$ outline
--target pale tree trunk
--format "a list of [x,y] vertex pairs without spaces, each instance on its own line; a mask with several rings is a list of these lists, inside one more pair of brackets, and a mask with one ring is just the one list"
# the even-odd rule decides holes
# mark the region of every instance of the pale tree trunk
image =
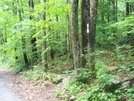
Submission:
[[[44,38],[46,34],[44,26],[45,25],[41,26],[42,40],[42,69],[43,71],[47,71],[48,66],[47,63],[47,53],[45,52],[46,48],[46,42]],[[42,22],[45,21],[46,17],[45,13],[43,12],[44,8],[43,6],[42,8],[41,14],[40,18]],[[41,4],[42,3],[46,2],[46,0],[40,0]]]
[[89,62],[89,68],[91,69],[92,75],[94,78],[95,76],[95,53],[94,55],[95,49],[95,42],[96,28],[97,13],[98,0],[90,0],[90,25],[89,40],[89,57],[88,62],[89,60],[88,64]]
[[71,14],[71,32],[72,46],[73,59],[73,63],[76,75],[77,73],[77,68],[80,67],[79,61],[80,63],[79,59],[80,60],[79,56],[80,52],[79,47],[80,49],[79,44],[78,29],[78,0],[72,0],[72,4],[70,5],[72,5]]
[[89,7],[90,9],[90,4],[89,0],[81,0],[81,27],[82,41],[82,58],[80,59],[82,59],[81,63],[82,67],[85,67],[87,62],[86,56],[87,54],[87,49],[88,43],[89,39],[88,41],[89,31],[89,26],[90,12]]

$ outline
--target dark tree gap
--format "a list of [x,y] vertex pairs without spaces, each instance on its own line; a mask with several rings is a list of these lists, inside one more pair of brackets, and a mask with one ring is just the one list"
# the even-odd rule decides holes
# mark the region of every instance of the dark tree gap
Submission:
[[[32,56],[31,65],[35,65],[33,64],[36,63],[38,58],[37,51],[36,38],[37,37],[33,37],[35,30],[36,29],[31,29],[32,34],[31,32],[31,37],[32,51]],[[34,10],[34,1],[33,0],[29,0],[28,4],[29,2],[29,8],[30,6],[31,14]],[[33,15],[30,15],[29,19],[30,18],[31,21],[33,19]]]

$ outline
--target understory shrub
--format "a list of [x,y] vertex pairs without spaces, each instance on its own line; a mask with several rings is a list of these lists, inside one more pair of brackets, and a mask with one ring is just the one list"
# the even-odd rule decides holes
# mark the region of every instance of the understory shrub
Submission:
[[[126,73],[130,73],[130,71],[132,71],[134,66],[133,65],[128,63],[127,65],[122,66],[119,68],[118,69],[114,75],[113,74],[111,70],[111,73],[106,71],[108,70],[105,68],[107,68],[102,60],[97,60],[96,63],[96,79],[91,79],[91,82],[88,82],[88,85],[84,83],[76,83],[76,81],[72,82],[71,83],[68,88],[68,92],[69,92],[74,95],[76,95],[76,100],[74,101],[114,101],[121,100],[123,98],[127,99],[127,101],[133,101],[134,97],[134,87],[132,83],[134,82],[134,81],[131,81],[130,86],[122,89],[121,85],[115,84],[112,82],[114,79],[119,77],[118,72],[123,72],[124,74],[124,70],[127,76],[130,76]],[[79,79],[79,78],[83,78],[81,74],[79,77],[78,75],[78,78],[79,82],[81,79]],[[87,78],[91,78],[90,77],[90,75],[85,73]],[[81,96],[80,93],[81,92],[85,92],[85,94]],[[131,76],[132,78],[134,77],[132,76]],[[89,75],[88,77],[87,76],[88,75]],[[77,76],[76,77],[77,79]]]

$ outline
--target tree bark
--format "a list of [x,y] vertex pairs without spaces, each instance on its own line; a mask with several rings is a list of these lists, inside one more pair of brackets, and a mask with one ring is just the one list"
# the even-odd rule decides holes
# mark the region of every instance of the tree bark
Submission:
[[[29,62],[27,57],[26,50],[26,42],[25,37],[26,36],[22,35],[22,43],[23,55],[24,61],[27,67],[28,67]],[[21,23],[22,20],[22,14],[21,10],[18,11],[19,15],[19,19]],[[21,32],[22,32],[22,31],[21,30]]]
[[[72,51],[71,38],[71,33],[70,29],[71,31],[70,20],[70,13],[66,15],[67,23],[67,47],[68,57],[72,57]],[[69,0],[67,0],[67,4],[71,4],[71,1]]]
[[[100,1],[104,4],[100,7],[102,7],[101,10],[102,8],[101,13],[101,17],[104,24],[105,22],[105,16],[103,10],[103,8],[105,5],[104,6],[105,2],[104,0]],[[105,29],[102,29],[102,33],[105,35],[106,34]]]
[[29,63],[26,52],[26,41],[24,36],[22,36],[22,43],[23,55],[24,61],[26,65],[26,69],[28,67]]
[[78,29],[78,0],[72,0],[72,4],[70,5],[72,5],[71,14],[71,32],[72,42],[71,40],[72,44],[72,48],[73,58],[73,63],[75,71],[76,75],[77,73],[77,68],[80,67],[79,61],[80,63],[79,59],[80,61],[79,54],[80,52],[79,47],[80,49],[79,44]]
[[[108,12],[107,15],[107,21],[110,22],[110,12]],[[110,1],[111,0],[108,0],[108,6],[111,6]]]
[[[112,2],[113,13],[112,11],[113,17],[112,18],[113,22],[117,22],[117,1],[115,0],[110,1]],[[117,31],[117,28],[113,28],[113,36],[116,40],[117,38],[117,33],[116,35]]]
[[[47,53],[45,52],[46,48],[46,42],[44,38],[46,34],[44,26],[44,23],[41,27],[42,37],[42,69],[43,71],[47,71],[48,66],[47,63]],[[43,12],[44,8],[43,6],[42,8],[41,14],[40,18],[42,22],[44,22],[46,18],[46,14]],[[41,4],[42,3],[46,2],[46,0],[40,0]]]
[[[31,37],[32,51],[32,60],[31,65],[35,65],[34,64],[37,60],[38,59],[37,50],[36,43],[36,39],[37,38],[33,37],[33,34],[34,30],[31,30],[32,34],[31,33]],[[29,0],[29,5],[30,9],[32,9],[31,13],[32,13],[34,8],[34,4],[33,0]],[[29,18],[30,18],[31,21],[33,18],[33,16],[31,14]]]
[[126,2],[126,15],[127,17],[130,13],[130,7],[129,2]]
[[90,0],[90,24],[89,28],[90,26],[89,39],[89,60],[88,58],[89,62],[88,61],[89,65],[89,66],[94,77],[95,75],[95,42],[96,28],[97,13],[98,0]]
[[87,54],[87,52],[88,40],[89,42],[88,38],[89,34],[88,29],[89,31],[89,26],[90,12],[89,7],[90,9],[90,4],[89,0],[81,0],[81,27],[82,41],[82,67],[85,67],[87,62],[86,56]]

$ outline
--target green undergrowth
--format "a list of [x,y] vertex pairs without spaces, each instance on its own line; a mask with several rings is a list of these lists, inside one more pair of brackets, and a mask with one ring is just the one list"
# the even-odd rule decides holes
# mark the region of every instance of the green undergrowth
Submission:
[[14,59],[13,58],[8,56],[9,55],[4,54],[3,56],[3,53],[0,57],[0,67],[5,68],[12,68],[15,63]]
[[12,70],[13,73],[16,74],[20,73],[22,71],[26,70],[26,66],[27,67],[24,63],[17,62],[19,63],[15,63]]
[[[47,72],[43,72],[42,69],[41,65],[36,65],[31,68],[32,69],[27,70],[25,65],[24,64],[19,62],[14,65],[13,66],[13,73],[15,73],[15,74],[19,72],[28,79],[35,82],[38,80],[43,80],[44,84],[44,85],[49,86],[50,82],[57,84],[61,82],[65,83],[57,76],[61,74],[65,74],[68,76],[69,80],[67,87],[65,89],[64,94],[60,92],[63,92],[61,88],[57,90],[56,95],[62,96],[63,100],[68,101],[71,96],[75,96],[74,101],[117,101],[117,100],[121,101],[121,99],[125,99],[128,101],[133,101],[134,97],[134,65],[133,48],[125,45],[122,46],[115,46],[115,49],[110,51],[102,49],[100,52],[100,50],[96,50],[95,56],[96,56],[95,66],[96,78],[92,78],[92,74],[89,70],[89,68],[78,68],[78,73],[79,74],[75,75],[75,71],[72,68],[72,62],[68,59],[66,59],[66,56],[64,57],[59,58],[55,59],[49,63],[49,68]],[[122,84],[115,84],[111,81],[113,81],[117,78],[122,78],[125,77],[132,79],[130,81],[128,80],[130,83],[129,87],[123,88],[122,89]],[[11,63],[11,62],[12,61],[8,62]]]
[[57,84],[62,81],[60,80],[62,79],[58,78],[57,74],[58,76],[58,74],[50,72],[51,71],[46,72],[42,71],[41,66],[37,65],[35,65],[32,70],[31,68],[30,70],[21,72],[25,77],[28,77],[26,78],[32,81],[43,80],[45,85],[46,85],[47,87],[50,82]]
[[[68,70],[64,72],[69,75],[70,78],[74,78],[75,77],[75,79],[69,81],[68,85],[65,92],[64,97],[62,94],[64,100],[67,101],[72,97],[70,96],[75,96],[73,100],[74,101],[121,101],[124,99],[127,101],[133,101],[134,97],[134,65],[133,48],[125,45],[123,46],[118,46],[114,47],[117,49],[111,51],[105,50],[100,51],[96,51],[96,78],[92,78],[91,73],[90,73],[88,68],[80,68],[79,67],[77,76],[75,76],[74,72],[74,70]],[[112,82],[118,78],[120,78],[118,79],[125,78],[130,78],[130,80],[128,80],[124,83],[122,83],[122,82],[118,84]],[[126,83],[128,83],[129,81],[129,86],[124,88],[121,86],[128,85]],[[59,91],[57,92],[61,92],[63,91]]]
[[[105,68],[108,68],[104,63],[103,61],[99,60],[96,63],[96,69],[97,73],[96,74],[96,78],[94,79],[91,78],[90,72],[89,72],[84,69],[82,70],[82,67],[80,71],[85,71],[83,72],[78,73],[78,74],[75,79],[69,81],[69,83],[66,89],[66,92],[64,96],[65,101],[68,101],[69,100],[68,95],[71,96],[75,96],[75,97],[74,101],[115,101],[123,99],[127,99],[127,101],[133,101],[134,97],[134,84],[133,86],[134,81],[130,81],[130,86],[122,89],[122,85],[114,84],[112,81],[117,78],[120,77],[119,73],[125,73],[122,75],[127,77],[134,78],[134,72],[131,70],[134,70],[134,65],[132,64],[125,64],[121,66],[115,71],[110,71],[110,72]],[[67,72],[70,74],[70,78],[73,78],[74,75],[71,74],[74,72]],[[113,73],[114,72],[116,73]]]
[[53,72],[57,74],[61,74],[64,73],[69,70],[71,69],[72,71],[72,65],[71,61],[73,61],[69,58],[66,58],[69,56],[66,55],[64,56],[63,56],[56,58],[49,63],[49,69],[52,73]]

